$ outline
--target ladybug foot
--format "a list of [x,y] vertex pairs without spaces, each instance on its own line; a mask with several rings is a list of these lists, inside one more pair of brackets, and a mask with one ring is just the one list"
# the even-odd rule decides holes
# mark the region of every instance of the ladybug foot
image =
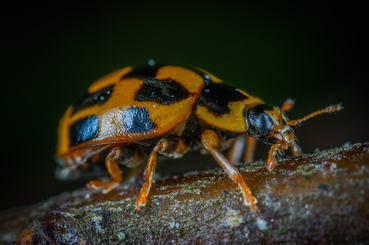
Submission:
[[96,180],[92,180],[94,181],[90,181],[87,185],[86,183],[86,188],[90,189],[92,188],[96,189],[100,189],[104,187],[105,185],[105,187],[102,192],[104,194],[108,193],[109,192],[120,184],[119,183],[118,181],[110,181]]
[[145,193],[143,196],[140,192],[140,195],[137,197],[135,206],[135,210],[136,212],[141,211],[142,211],[141,208],[142,207],[146,205],[146,198]]
[[236,182],[238,182],[240,188],[243,195],[244,205],[251,206],[249,207],[253,210],[251,211],[256,211],[257,209],[257,205],[256,207],[257,200],[251,193],[249,189],[245,183],[244,182],[241,175],[234,175],[233,178]]
[[257,209],[256,205],[255,205],[257,202],[257,200],[253,195],[249,194],[250,195],[246,195],[244,198],[244,204],[251,207],[252,211],[256,211]]

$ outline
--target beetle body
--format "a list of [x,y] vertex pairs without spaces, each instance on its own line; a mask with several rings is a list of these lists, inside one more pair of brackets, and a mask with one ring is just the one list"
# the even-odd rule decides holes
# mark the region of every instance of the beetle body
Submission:
[[[244,198],[244,204],[251,206],[252,210],[256,209],[256,201],[239,173],[232,163],[239,161],[243,151],[231,149],[227,159],[219,151],[232,142],[236,145],[244,139],[242,135],[249,135],[244,158],[248,161],[252,160],[252,146],[256,139],[273,145],[269,153],[268,170],[272,170],[276,162],[275,158],[278,152],[291,146],[295,155],[301,152],[294,139],[294,135],[290,127],[306,119],[289,121],[283,112],[292,107],[292,101],[288,99],[281,109],[267,105],[261,100],[231,86],[224,84],[214,76],[198,68],[187,68],[179,66],[148,65],[140,67],[128,67],[115,72],[95,82],[81,98],[67,110],[60,123],[58,149],[56,158],[63,169],[56,175],[62,178],[80,172],[94,172],[104,164],[112,177],[112,181],[95,180],[88,183],[87,187],[102,188],[104,193],[109,192],[122,181],[119,165],[135,168],[147,155],[147,164],[144,177],[146,181],[136,201],[136,211],[145,205],[155,171],[157,154],[172,157],[180,157],[191,149],[202,149],[211,153],[216,160],[234,181],[238,183]],[[315,114],[339,110],[341,106],[333,106],[317,112]]]

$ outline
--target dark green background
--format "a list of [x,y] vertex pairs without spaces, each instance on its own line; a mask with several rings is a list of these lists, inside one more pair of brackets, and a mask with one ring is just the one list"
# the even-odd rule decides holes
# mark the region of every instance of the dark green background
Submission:
[[[86,181],[62,182],[54,178],[55,163],[53,157],[56,147],[56,136],[58,121],[68,106],[95,80],[113,71],[126,66],[144,64],[151,58],[160,63],[178,63],[198,66],[214,74],[225,82],[261,98],[268,103],[279,106],[289,97],[297,100],[294,109],[288,113],[291,119],[296,119],[318,109],[341,102],[345,109],[336,115],[322,115],[307,122],[295,131],[304,151],[309,152],[317,147],[321,149],[338,146],[348,141],[361,142],[369,140],[368,125],[367,91],[363,86],[368,82],[366,55],[364,58],[364,36],[367,32],[364,16],[363,6],[352,4],[333,5],[303,1],[285,1],[281,3],[245,3],[241,5],[235,1],[138,1],[134,2],[112,1],[73,4],[62,1],[57,1],[43,6],[14,4],[3,8],[1,27],[2,64],[1,69],[2,88],[1,97],[2,104],[1,127],[2,132],[1,185],[1,196],[0,209],[31,203],[84,185]],[[165,162],[160,172],[182,171],[190,158]],[[267,158],[268,147],[260,144],[256,158]],[[204,161],[201,157],[194,168],[204,167]],[[198,155],[190,154],[193,159]]]

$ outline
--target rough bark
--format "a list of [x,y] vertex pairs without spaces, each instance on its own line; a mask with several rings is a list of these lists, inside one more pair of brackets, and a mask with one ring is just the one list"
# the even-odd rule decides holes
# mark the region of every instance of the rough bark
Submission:
[[139,213],[134,212],[135,199],[142,185],[142,181],[123,183],[113,191],[105,195],[97,191],[90,191],[83,189],[53,197],[46,201],[25,208],[8,210],[0,214],[0,240],[5,244],[12,242],[16,244],[118,244],[196,244],[295,243],[365,243],[369,238],[369,143],[362,143],[299,156],[280,158],[274,171],[268,173],[265,161],[237,165],[252,192],[258,200],[258,211],[252,212],[248,206],[242,205],[242,196],[237,186],[222,169],[216,168],[208,171],[194,172],[159,179],[153,184],[147,206]]

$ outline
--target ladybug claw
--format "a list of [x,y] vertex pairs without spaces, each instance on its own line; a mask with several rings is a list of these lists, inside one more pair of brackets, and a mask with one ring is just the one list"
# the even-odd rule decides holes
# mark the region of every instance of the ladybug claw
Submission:
[[135,208],[135,212],[142,212],[143,210],[139,207],[136,206]]
[[279,156],[282,156],[282,150],[280,149],[278,149],[277,152]]
[[90,181],[87,185],[86,183],[86,188],[91,189],[91,188],[96,189],[100,189],[104,187],[105,185],[105,187],[102,192],[104,194],[108,193],[109,192],[113,189],[119,185],[119,182],[115,181],[108,181],[96,180],[92,180],[94,181]]
[[279,155],[282,156],[285,154],[284,150],[285,149],[281,148],[279,150]]
[[135,212],[138,212],[143,210],[140,208],[146,205],[146,198],[142,198],[140,195],[136,200],[135,208]]
[[98,180],[93,180],[86,184],[86,188],[91,189],[91,188],[96,189],[100,189],[106,185],[106,181]]
[[252,195],[248,195],[245,199],[245,205],[247,205],[251,207],[252,211],[256,211],[257,209],[256,205],[255,204],[257,203],[257,199],[253,196]]

